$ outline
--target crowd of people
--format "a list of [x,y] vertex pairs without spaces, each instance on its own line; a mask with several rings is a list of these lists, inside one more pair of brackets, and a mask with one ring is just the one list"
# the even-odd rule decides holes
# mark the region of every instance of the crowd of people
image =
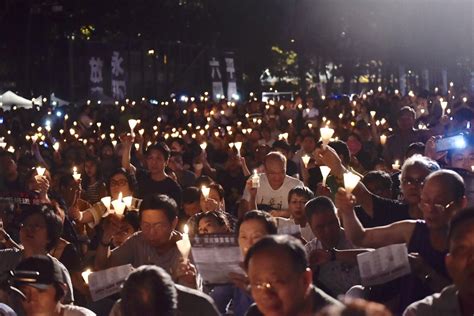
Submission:
[[[222,99],[213,102],[208,94],[165,101],[145,100],[106,104],[91,100],[79,107],[43,107],[0,109],[0,275],[0,315],[257,315],[474,315],[474,212],[474,136],[474,104],[467,94],[452,87],[447,95],[425,92],[416,95],[411,91],[405,96],[380,89],[356,95],[309,96],[259,101],[252,92],[246,102]],[[179,241],[208,235],[233,236],[241,251],[241,272],[229,273],[226,283],[211,284],[204,281],[191,253],[189,259],[178,245]],[[411,272],[387,282],[368,286],[360,275],[359,255],[395,244],[406,244]],[[93,300],[86,271],[96,272],[129,264],[134,268],[116,294]],[[349,185],[349,176],[357,180]]]

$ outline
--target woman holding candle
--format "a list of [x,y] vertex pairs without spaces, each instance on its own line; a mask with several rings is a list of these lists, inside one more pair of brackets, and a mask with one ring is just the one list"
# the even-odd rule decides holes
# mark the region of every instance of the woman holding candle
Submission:
[[[245,315],[246,311],[253,302],[253,300],[248,290],[248,277],[244,274],[231,273],[229,277],[233,285],[217,286],[211,291],[210,295],[214,300],[219,310],[223,314],[227,312],[227,307],[232,300],[233,315],[240,316]],[[238,225],[237,233],[238,243],[244,258],[249,248],[264,236],[277,233],[277,228],[275,219],[267,213],[262,211],[251,211],[246,213]]]
[[[96,203],[91,207],[81,211],[80,203],[77,199],[71,208],[70,213],[75,221],[82,224],[87,224],[92,227],[96,226],[100,221],[103,215],[107,212],[111,205],[105,205],[101,201]],[[117,169],[108,180],[107,186],[112,200],[117,200],[121,192],[123,197],[133,196],[134,192],[134,182],[132,177],[123,169]],[[141,199],[132,198],[130,209],[138,209]]]

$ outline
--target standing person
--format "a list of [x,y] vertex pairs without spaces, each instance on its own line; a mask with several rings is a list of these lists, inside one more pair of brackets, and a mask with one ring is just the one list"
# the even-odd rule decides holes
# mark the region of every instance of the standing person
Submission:
[[250,248],[245,257],[244,265],[249,277],[251,293],[256,303],[250,307],[246,315],[250,316],[263,315],[294,316],[313,315],[328,305],[343,305],[312,285],[312,272],[309,268],[305,250],[300,241],[293,237],[286,235],[279,236],[267,236],[262,238]]
[[300,180],[286,175],[286,157],[282,154],[278,152],[271,152],[265,157],[264,164],[265,172],[259,175],[259,180],[260,186],[257,188],[252,188],[252,181],[249,179],[241,201],[241,210],[240,217],[249,210],[258,209],[264,210],[270,212],[274,216],[289,217],[288,204],[288,194],[291,189],[298,185],[302,186],[303,184]]
[[130,162],[130,154],[133,143],[133,138],[130,136],[122,136],[122,140],[124,147],[122,159],[122,167],[128,171],[136,174],[139,196],[141,199],[154,194],[163,194],[167,195],[175,200],[178,206],[181,205],[181,196],[182,190],[178,183],[173,180],[165,171],[170,155],[169,147],[164,143],[159,143],[149,146],[145,152],[146,170],[136,169]]

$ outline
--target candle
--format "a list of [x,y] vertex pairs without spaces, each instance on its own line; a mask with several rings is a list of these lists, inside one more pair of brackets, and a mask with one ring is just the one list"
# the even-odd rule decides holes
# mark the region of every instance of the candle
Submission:
[[73,167],[73,176],[74,180],[78,181],[79,180],[81,179],[81,174],[79,173],[77,173],[77,167]]
[[127,196],[123,198],[123,201],[125,205],[128,209],[130,209],[132,205],[133,197],[131,196]]
[[134,130],[138,123],[138,121],[134,119],[129,119],[128,122],[131,132],[131,135],[134,136]]
[[114,209],[115,214],[119,215],[123,215],[125,208],[126,205],[125,204],[122,199],[122,192],[120,192],[118,198],[118,199],[112,201],[111,203]]
[[308,123],[309,130],[310,129],[312,129],[313,125],[312,123]]
[[85,270],[85,271],[81,273],[81,275],[84,280],[86,284],[89,284],[89,278],[90,274],[94,273],[90,270],[92,269],[89,269]]
[[383,134],[380,136],[380,143],[383,145],[385,145],[387,138],[387,136]]
[[240,155],[240,150],[242,146],[242,142],[235,142],[234,145],[237,150],[237,153],[239,157]]
[[440,102],[442,110],[442,116],[446,115],[445,114],[446,109],[448,104],[448,102],[443,100],[444,99],[440,99]]
[[59,150],[60,144],[59,142],[55,142],[53,145],[53,149],[57,152]]
[[136,151],[138,151],[140,146],[138,143],[135,143],[134,146]]
[[15,152],[15,150],[13,146],[9,146],[9,148],[7,150],[8,152],[13,153]]
[[308,166],[308,164],[310,160],[310,156],[306,154],[303,157],[302,155],[302,160],[304,164],[305,168],[309,167]]
[[399,160],[395,160],[394,164],[392,164],[392,169],[397,170],[401,169],[400,168]]
[[100,128],[102,124],[101,122],[97,122],[96,124],[99,129],[100,129]]
[[182,236],[182,239],[176,242],[177,247],[181,254],[184,260],[187,261],[188,259],[191,248],[191,244],[189,238],[189,230],[188,225],[185,225],[184,228],[184,232]]
[[207,199],[209,197],[210,189],[210,188],[204,185],[201,187],[201,191],[205,199]]
[[474,174],[474,165],[471,166],[471,170]]
[[252,188],[259,188],[260,186],[260,176],[259,176],[257,171],[258,170],[254,169],[253,175],[251,179],[252,184]]
[[140,129],[139,131],[139,135],[142,136],[144,135],[144,129]]
[[343,174],[344,180],[344,184],[345,188],[348,193],[351,193],[353,190],[357,185],[361,178],[357,175],[353,173],[349,172],[347,172]]
[[322,140],[323,145],[323,149],[325,149],[334,133],[334,130],[326,126],[327,127],[320,128],[320,132]]
[[204,142],[200,144],[201,149],[204,151],[206,150],[207,146],[207,142]]
[[6,141],[5,143],[3,139],[3,137],[0,141],[0,146],[2,149],[6,149],[5,148],[7,145]]
[[110,196],[106,196],[106,197],[101,198],[101,201],[106,208],[108,212],[110,210],[111,202],[111,198]]
[[377,111],[370,111],[370,114],[372,118],[375,118],[376,112]]
[[326,186],[326,181],[329,174],[331,170],[329,167],[325,166],[320,166],[320,170],[323,177],[323,181],[322,183],[323,187]]
[[232,142],[231,143],[230,141],[229,146],[231,149],[234,147],[234,143]]
[[45,172],[46,168],[44,168],[40,166],[38,166],[37,168],[36,166],[36,171],[38,176],[43,176]]

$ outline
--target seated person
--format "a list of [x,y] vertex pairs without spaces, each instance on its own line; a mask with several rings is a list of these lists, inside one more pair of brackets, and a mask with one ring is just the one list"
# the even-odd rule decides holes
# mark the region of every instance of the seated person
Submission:
[[[246,275],[236,274],[234,273],[229,276],[233,283],[232,285],[217,286],[212,290],[210,294],[215,301],[221,313],[224,314],[229,311],[229,303],[231,302],[232,313],[237,316],[245,315],[248,308],[254,302],[248,290],[248,279]],[[277,229],[275,219],[267,213],[262,211],[250,211],[244,215],[244,218],[238,223],[237,234],[238,241],[241,252],[244,257],[251,246],[264,236],[277,233]]]
[[176,282],[191,287],[197,287],[196,272],[195,268],[188,260],[184,260],[175,243],[181,239],[181,234],[175,230],[178,222],[177,213],[177,206],[174,200],[165,195],[152,195],[143,200],[140,206],[139,214],[141,231],[137,232],[130,237],[120,246],[110,251],[111,241],[113,235],[119,231],[121,222],[114,213],[109,215],[104,226],[104,231],[97,250],[95,260],[95,265],[97,270],[121,265],[130,264],[135,267],[152,263],[161,267],[170,272]]
[[251,306],[246,315],[250,316],[259,315],[270,315],[293,316],[313,315],[328,305],[343,305],[332,298],[312,284],[312,272],[309,267],[307,257],[302,243],[294,237],[286,235],[263,237],[250,248],[245,257],[244,265],[249,277],[251,293],[256,303]]
[[179,315],[216,316],[219,314],[211,298],[202,292],[195,290],[176,284],[174,284],[169,274],[162,268],[152,265],[144,265],[135,270],[129,275],[122,288],[121,295],[121,299],[113,306],[110,316],[124,316],[167,315],[165,316]]
[[[35,255],[47,255],[57,245],[61,235],[62,229],[62,220],[57,214],[55,209],[50,204],[45,204],[29,208],[21,214],[20,223],[20,243],[23,249],[13,248],[9,248],[0,250],[0,274],[14,269],[19,263],[22,260]],[[63,271],[65,283],[69,286],[63,301],[69,303],[74,301],[73,289],[70,274],[63,264],[54,258]]]
[[[308,224],[305,213],[305,204],[314,197],[314,193],[308,188],[304,186],[297,186],[290,190],[288,198],[288,208],[290,215],[289,219],[279,217],[275,218],[277,219],[279,233],[284,233],[293,235],[296,237],[302,237],[306,242],[312,240],[314,236],[310,226]],[[296,233],[291,230],[297,229]]]
[[13,286],[19,289],[25,297],[20,304],[25,316],[36,315],[67,316],[92,316],[96,314],[86,308],[62,303],[63,300],[68,291],[67,282],[65,278],[59,262],[50,256],[44,255],[35,255],[22,260],[13,272]]
[[474,208],[469,208],[458,212],[451,220],[448,233],[449,247],[449,251],[445,258],[446,265],[448,272],[452,279],[454,284],[447,286],[439,293],[427,297],[410,305],[404,312],[404,316],[445,315],[474,315],[474,266],[473,262],[474,254]]
[[449,281],[444,259],[447,252],[447,237],[446,233],[451,217],[466,205],[464,182],[458,174],[450,170],[440,170],[431,174],[425,179],[421,195],[420,208],[423,212],[424,220],[406,220],[397,222],[390,225],[365,229],[361,225],[354,213],[353,208],[356,201],[355,197],[341,188],[336,196],[336,204],[342,216],[346,235],[353,244],[363,247],[378,248],[394,244],[405,243],[411,256],[413,275],[405,278],[406,282],[402,284],[400,311],[404,310],[408,304],[441,290]]
[[298,185],[304,185],[301,181],[295,178],[286,175],[286,157],[282,154],[278,152],[271,152],[265,156],[264,162],[265,172],[259,175],[259,188],[253,188],[251,178],[247,182],[241,202],[242,205],[240,217],[249,210],[260,209],[270,212],[274,216],[289,217],[288,204],[288,194],[291,189]]
[[218,234],[229,233],[231,232],[231,228],[226,216],[223,212],[215,211],[209,211],[211,212],[200,213],[196,215],[196,221],[198,229],[197,230],[199,235],[214,234]]
[[345,294],[352,286],[357,285],[361,283],[359,270],[357,263],[357,254],[368,251],[363,249],[356,249],[346,237],[344,231],[336,214],[336,208],[331,199],[321,196],[311,200],[306,204],[305,209],[308,222],[316,237],[305,245],[313,275],[314,282],[328,293],[334,297]]
[[[114,171],[108,180],[107,185],[108,191],[112,200],[116,200],[121,192],[123,197],[134,195],[134,182],[132,178],[126,170],[121,168]],[[84,210],[82,210],[78,203],[74,203],[71,209],[70,214],[77,223],[87,224],[92,228],[99,224],[102,217],[107,211],[107,207],[102,202],[98,202],[91,207]],[[137,210],[141,202],[140,199],[133,198],[130,209]]]

